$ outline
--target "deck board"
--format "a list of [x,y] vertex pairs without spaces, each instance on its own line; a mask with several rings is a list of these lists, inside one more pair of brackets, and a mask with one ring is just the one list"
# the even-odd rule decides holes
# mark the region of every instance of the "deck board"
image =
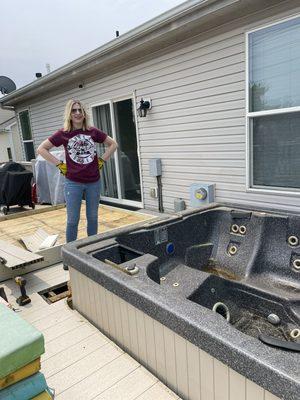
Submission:
[[65,299],[49,305],[37,292],[53,285],[67,281],[70,274],[62,269],[62,263],[52,266],[23,275],[27,282],[26,290],[33,302],[23,307],[19,307],[15,301],[20,294],[18,286],[13,280],[3,281],[0,285],[4,287],[9,301],[18,310],[18,314],[36,327],[44,334],[46,351],[42,358],[42,371],[45,375],[48,385],[56,390],[56,400],[154,400],[174,400],[180,399],[148,371],[98,330],[76,311],[71,310],[67,305]]
[[[21,213],[17,219],[14,214],[12,219],[0,219],[0,240],[4,240],[9,243],[23,248],[20,240],[22,236],[32,235],[40,228],[46,231],[49,235],[58,234],[58,239],[56,244],[65,244],[66,217],[66,207],[57,209],[46,209],[45,212],[26,214],[24,217]],[[100,205],[98,212],[99,217],[98,232],[101,233],[124,226],[132,225],[144,221],[156,220],[157,216],[141,212],[127,210],[107,205]],[[81,209],[81,215],[78,230],[78,240],[87,236],[86,229],[87,222],[86,217],[85,203],[83,202]]]

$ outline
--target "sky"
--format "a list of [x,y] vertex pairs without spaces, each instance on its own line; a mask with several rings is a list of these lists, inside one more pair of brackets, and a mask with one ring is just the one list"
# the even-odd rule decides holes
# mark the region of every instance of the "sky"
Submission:
[[58,68],[95,49],[115,38],[115,31],[120,31],[120,36],[128,31],[184,2],[180,0],[25,0],[0,0],[1,11],[0,34],[0,76],[6,76],[13,80],[18,88],[22,87],[36,79],[35,72],[41,72],[44,76],[47,72],[46,63],[50,64],[51,72]]

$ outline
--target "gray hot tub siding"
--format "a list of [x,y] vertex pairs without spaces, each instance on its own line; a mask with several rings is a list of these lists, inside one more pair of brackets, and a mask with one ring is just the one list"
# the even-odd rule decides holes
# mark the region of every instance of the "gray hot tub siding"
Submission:
[[[282,296],[288,299],[290,287],[296,288],[291,290],[290,302],[298,300],[298,305],[292,307],[299,311],[299,272],[293,271],[290,267],[291,258],[300,253],[299,247],[293,248],[287,245],[286,238],[291,234],[300,233],[299,216],[256,213],[249,214],[232,213],[230,208],[220,207],[211,210],[207,210],[139,229],[123,229],[114,234],[114,238],[109,236],[89,238],[67,245],[63,248],[63,258],[66,263],[177,333],[235,370],[281,398],[291,400],[300,400],[300,354],[266,346],[256,339],[237,331],[220,316],[188,299],[210,275],[205,272],[197,270],[195,261],[193,269],[185,265],[185,247],[205,243],[212,243],[213,247],[211,256],[229,272],[234,274],[240,282],[246,282],[267,290],[271,290],[270,282],[283,282],[278,289]],[[108,266],[91,255],[103,248],[118,244],[126,246],[145,254],[124,264],[135,263],[140,269],[139,274],[133,277]],[[158,227],[168,225],[168,241],[175,243],[175,253],[171,257],[164,254],[166,243],[154,246],[154,232]],[[177,288],[167,284],[158,285],[158,276],[162,273],[168,273],[172,283],[176,279],[180,284]],[[243,224],[248,229],[245,236],[230,234],[231,223]],[[231,241],[238,245],[238,253],[233,257],[228,257],[227,248]],[[180,268],[172,269],[172,259],[180,264]],[[189,254],[189,262],[193,263],[193,254]],[[207,253],[200,264],[204,265],[207,258]]]

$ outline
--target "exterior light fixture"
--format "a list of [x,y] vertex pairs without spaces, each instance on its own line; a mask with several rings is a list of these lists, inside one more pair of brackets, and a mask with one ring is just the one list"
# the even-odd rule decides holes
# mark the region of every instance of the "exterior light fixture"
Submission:
[[139,117],[146,117],[148,110],[151,109],[151,100],[149,99],[145,99],[141,98],[138,110]]

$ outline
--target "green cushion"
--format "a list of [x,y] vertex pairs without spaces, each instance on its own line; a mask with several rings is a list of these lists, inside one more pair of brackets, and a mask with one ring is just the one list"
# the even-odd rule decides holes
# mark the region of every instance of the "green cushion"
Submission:
[[44,339],[42,333],[40,332],[14,312],[2,304],[0,304],[0,378],[4,378],[9,374],[15,371],[33,361],[39,357],[44,353]]

